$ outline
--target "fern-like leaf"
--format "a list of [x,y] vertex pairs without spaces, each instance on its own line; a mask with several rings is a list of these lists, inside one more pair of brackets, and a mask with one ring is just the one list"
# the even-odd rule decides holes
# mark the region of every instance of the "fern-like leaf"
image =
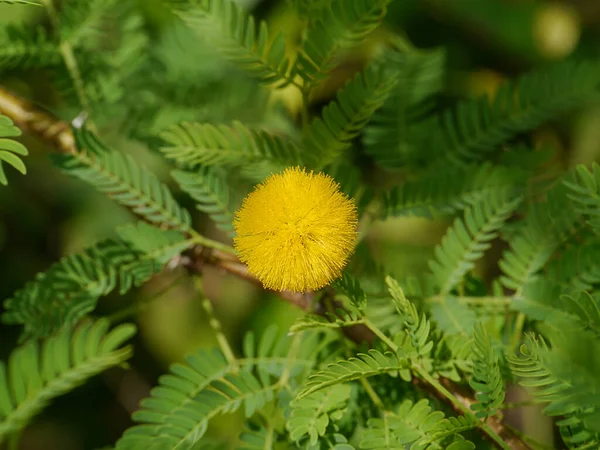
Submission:
[[327,77],[328,72],[334,67],[336,57],[340,50],[360,44],[382,21],[386,14],[389,0],[333,0],[318,10],[320,16],[313,19],[308,29],[294,69],[304,80],[307,85],[315,85]]
[[440,288],[440,292],[443,296],[448,293],[458,284],[465,274],[474,268],[476,262],[490,246],[490,241],[496,237],[500,229],[521,201],[521,197],[516,198],[509,192],[504,191],[501,195],[485,198],[467,209],[463,219],[457,218],[442,240],[441,244],[436,247],[434,251],[436,259],[430,263],[431,270]]
[[197,209],[207,214],[214,222],[216,226],[230,235],[233,235],[233,222],[236,206],[234,203],[234,194],[222,173],[219,172],[210,167],[202,167],[193,172],[181,171],[177,170],[172,172],[172,176],[179,185],[183,191],[187,192],[196,202]]
[[529,334],[520,349],[520,355],[507,357],[512,371],[519,379],[521,385],[532,389],[532,394],[537,398],[548,403],[543,412],[550,416],[566,416],[566,419],[560,421],[561,434],[567,437],[569,445],[577,449],[576,445],[590,444],[598,441],[598,428],[597,413],[600,409],[599,384],[597,374],[599,369],[597,356],[600,349],[600,344],[596,336],[573,329],[563,329],[554,335],[556,346],[552,349],[541,339]]
[[244,358],[229,362],[221,351],[201,349],[185,358],[185,362],[172,365],[168,374],[159,377],[159,386],[153,389],[150,396],[142,401],[140,410],[132,414],[137,425],[127,430],[117,444],[116,450],[140,449],[154,447],[164,450],[190,450],[199,443],[206,431],[209,421],[217,415],[232,413],[244,406],[246,417],[250,417],[259,409],[276,398],[276,392],[284,386],[281,379],[285,371],[289,370],[288,381],[302,379],[305,370],[314,364],[314,358],[308,359],[320,340],[317,334],[300,344],[294,359],[288,357],[292,343],[289,337],[279,335],[275,327],[268,327],[257,343],[252,332],[244,338]]
[[72,390],[93,376],[111,367],[121,364],[131,355],[131,347],[121,347],[135,332],[135,327],[129,324],[119,326],[109,332],[109,320],[102,319],[95,322],[87,322],[82,324],[73,331],[66,329],[44,341],[40,346],[34,341],[29,341],[12,353],[8,363],[8,374],[6,364],[0,361],[0,444],[8,435],[19,431],[53,399]]
[[30,68],[53,67],[57,65],[62,61],[58,45],[49,38],[47,32],[41,27],[7,26],[0,29],[0,72],[5,69],[22,68]]
[[289,74],[291,65],[289,59],[285,57],[285,40],[283,34],[279,34],[273,38],[269,37],[267,24],[262,20],[258,25],[254,18],[246,14],[241,7],[231,0],[201,0],[193,3],[191,7],[187,5],[181,9],[176,9],[176,13],[186,25],[193,29],[204,39],[214,46],[226,57],[263,83],[272,84],[279,88],[287,86],[293,82],[293,77]]
[[199,165],[227,165],[240,166],[265,161],[289,165],[300,164],[299,152],[294,145],[279,137],[268,133],[262,130],[254,130],[236,121],[230,126],[185,122],[163,131],[160,136],[166,145],[160,147],[161,153],[166,157],[177,162],[182,168],[193,168]]
[[139,225],[126,225],[118,230],[122,240],[108,239],[78,254],[66,256],[20,290],[15,293],[13,297],[5,302],[6,310],[2,317],[4,323],[24,325],[24,336],[45,337],[66,324],[73,324],[94,309],[100,296],[106,295],[120,285],[120,294],[126,293],[133,286],[139,286],[147,281],[151,276],[160,271],[171,258],[194,243],[190,240],[186,240],[182,234],[174,231],[164,231],[141,222]]
[[397,311],[400,315],[404,325],[406,336],[404,348],[413,359],[427,355],[433,347],[433,343],[429,338],[431,326],[424,314],[420,316],[414,304],[407,299],[402,288],[393,278],[387,275],[386,280],[387,286]]
[[500,280],[505,287],[518,291],[522,290],[523,286],[534,278],[553,254],[572,232],[581,217],[574,209],[572,203],[567,194],[567,188],[561,184],[557,184],[548,193],[545,201],[534,205],[529,211],[526,218],[519,225],[514,235],[510,237],[509,242],[510,249],[504,252],[500,261],[499,266],[504,274]]
[[22,135],[21,130],[14,125],[11,119],[4,115],[0,114],[0,184],[7,185],[8,183],[2,164],[3,161],[16,169],[22,174],[26,174],[26,168],[24,162],[16,155],[24,156],[28,155],[28,151],[24,145],[10,138],[16,137]]
[[500,145],[519,133],[533,129],[551,118],[555,118],[575,108],[596,100],[600,97],[600,77],[597,62],[581,61],[565,61],[548,67],[542,67],[535,72],[523,75],[514,82],[507,83],[498,90],[492,102],[486,96],[476,100],[469,100],[459,104],[454,111],[446,111],[439,116],[437,124],[426,124],[430,129],[431,134],[440,146],[440,152],[447,158],[460,163],[482,160]]
[[367,354],[359,353],[357,357],[353,357],[347,360],[342,360],[329,365],[324,369],[310,376],[308,382],[302,391],[298,394],[297,398],[301,399],[323,389],[343,383],[359,379],[386,373],[392,376],[396,376],[398,372],[407,369],[407,361],[390,352],[382,353],[376,350],[371,349]]
[[360,311],[364,311],[367,305],[367,296],[365,292],[362,288],[358,279],[346,271],[344,271],[341,277],[334,282],[333,285],[338,291],[346,296],[350,301],[352,305]]
[[465,337],[471,336],[477,319],[475,312],[466,305],[462,303],[455,297],[447,295],[442,297],[437,301],[431,305],[431,314],[438,327],[444,334],[449,336],[459,334]]
[[445,170],[433,172],[416,181],[408,182],[393,188],[383,196],[383,205],[382,218],[397,216],[403,216],[438,217],[451,215],[469,206],[494,196],[498,196],[510,189],[516,190],[522,186],[526,178],[523,172],[505,167],[483,164]]
[[294,441],[298,442],[308,435],[310,444],[315,445],[318,441],[319,437],[324,435],[331,420],[339,420],[343,416],[345,407],[349,400],[351,392],[351,385],[343,384],[338,384],[325,391],[313,392],[293,402],[291,415],[287,422],[286,426],[290,434],[290,438]]
[[395,71],[398,81],[382,107],[374,113],[368,125],[364,128],[363,141],[366,153],[370,155],[383,170],[406,167],[408,162],[412,162],[420,156],[422,147],[417,143],[417,136],[411,135],[415,131],[420,132],[421,128],[414,126],[420,119],[424,105],[430,96],[442,89],[445,64],[445,52],[440,49],[429,51],[420,51],[416,49],[406,52],[390,52],[387,59],[391,70]]
[[323,108],[321,117],[316,118],[306,129],[303,136],[303,146],[317,166],[321,167],[330,163],[336,159],[344,149],[350,147],[352,139],[357,136],[375,111],[382,105],[397,82],[395,71],[386,71],[376,62],[370,65],[363,73],[359,73],[352,79],[337,93],[337,98]]
[[600,233],[600,167],[595,161],[590,169],[583,165],[577,165],[575,175],[572,180],[565,180],[565,184],[570,188],[569,198],[574,201],[579,212],[587,218],[591,227],[596,233]]
[[242,443],[236,450],[267,450],[273,448],[277,438],[276,437],[275,429],[273,427],[263,428],[262,427],[256,430],[246,426],[244,431],[239,438]]
[[443,413],[439,411],[433,411],[427,399],[423,399],[415,403],[409,400],[405,400],[400,404],[397,413],[386,412],[382,418],[373,418],[368,420],[368,428],[361,437],[360,448],[367,450],[403,450],[408,448],[423,450],[440,450],[444,449],[457,450],[473,450],[475,446],[461,437],[459,433],[474,428],[477,424],[470,422],[466,417],[445,418]]
[[485,329],[480,323],[475,327],[473,349],[473,359],[474,365],[473,376],[470,382],[471,387],[476,391],[476,397],[478,402],[472,405],[471,409],[475,411],[475,416],[481,418],[494,415],[503,403],[505,396],[504,384],[502,375],[500,371],[499,360],[498,356],[493,347],[492,342]]
[[336,329],[337,328],[348,327],[364,323],[364,319],[358,310],[351,308],[341,309],[343,308],[337,308],[334,313],[327,312],[322,316],[314,314],[307,314],[299,318],[290,328],[291,334],[309,329],[328,328]]
[[189,213],[176,202],[168,188],[157,179],[148,169],[138,166],[133,157],[109,150],[89,131],[83,129],[76,132],[76,138],[79,152],[72,155],[58,155],[55,159],[57,165],[67,173],[88,183],[120,204],[130,209],[136,214],[150,222],[163,225],[189,233],[191,220]]
[[549,262],[545,268],[546,272],[546,277],[565,287],[580,290],[592,290],[593,286],[600,284],[600,262],[597,257],[600,252],[600,242],[594,239],[586,242],[580,245],[573,246],[565,250],[560,257]]

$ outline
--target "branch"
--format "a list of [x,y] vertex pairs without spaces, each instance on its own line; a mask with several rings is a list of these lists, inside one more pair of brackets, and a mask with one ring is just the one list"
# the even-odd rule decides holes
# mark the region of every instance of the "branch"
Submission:
[[[49,144],[56,150],[63,153],[77,153],[73,135],[68,123],[59,119],[35,105],[16,96],[0,86],[0,112],[11,118],[20,129],[38,137]],[[190,258],[185,264],[189,271],[200,272],[206,264],[219,268],[226,272],[262,287],[262,283],[255,277],[248,272],[246,266],[240,262],[235,256],[219,250],[200,246],[196,246],[190,252]],[[286,291],[275,293],[287,302],[305,311],[315,310],[318,314],[324,312],[317,303],[314,291],[302,294]],[[496,434],[503,438],[506,444],[513,450],[529,450],[528,446],[496,417],[490,417],[486,423]],[[440,383],[458,399],[462,406],[470,409],[475,400],[469,395],[462,392],[461,388],[448,379],[441,378]],[[374,337],[371,331],[363,326],[355,326],[344,329],[344,334],[354,342],[372,342]],[[440,394],[434,387],[425,381],[414,378],[413,383],[421,389],[447,403],[447,399]],[[463,413],[459,409],[456,413]]]

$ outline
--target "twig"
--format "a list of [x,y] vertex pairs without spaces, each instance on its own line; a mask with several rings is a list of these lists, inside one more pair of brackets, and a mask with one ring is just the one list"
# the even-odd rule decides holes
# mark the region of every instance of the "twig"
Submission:
[[[23,131],[37,136],[60,152],[65,153],[77,153],[75,143],[69,125],[31,103],[24,100],[4,89],[0,85],[0,112],[12,119]],[[239,262],[235,256],[224,251],[197,246],[192,249],[189,261],[185,264],[188,269],[200,273],[206,264],[219,268],[226,272],[263,287],[259,280],[248,272],[246,266]],[[441,378],[434,383],[440,385],[457,400],[457,403],[449,402],[447,396],[440,395],[440,391],[423,379],[413,381],[416,385],[445,402],[451,404],[460,414],[469,409],[475,401],[471,396],[462,393],[460,388],[448,379]],[[507,446],[513,450],[525,450],[529,448],[521,438],[517,436],[496,417],[490,417],[486,424],[494,433],[502,438]],[[285,291],[276,293],[281,298],[291,304],[305,311],[311,310],[315,302],[315,293],[311,292],[303,294]],[[344,330],[345,335],[350,339],[358,343],[365,341],[369,342],[373,341],[373,333],[366,326],[358,325]]]

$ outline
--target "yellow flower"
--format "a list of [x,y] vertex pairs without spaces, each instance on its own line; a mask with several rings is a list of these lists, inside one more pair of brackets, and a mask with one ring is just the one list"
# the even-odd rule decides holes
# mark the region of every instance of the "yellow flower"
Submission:
[[353,250],[357,235],[357,212],[353,201],[339,190],[339,186],[329,175],[308,173],[301,168],[288,168],[284,172],[270,176],[251,193],[246,198],[235,216],[234,225],[237,235],[233,241],[242,261],[247,264],[249,272],[257,277],[266,288],[281,291],[286,290],[301,292],[318,289],[326,285],[339,276]]

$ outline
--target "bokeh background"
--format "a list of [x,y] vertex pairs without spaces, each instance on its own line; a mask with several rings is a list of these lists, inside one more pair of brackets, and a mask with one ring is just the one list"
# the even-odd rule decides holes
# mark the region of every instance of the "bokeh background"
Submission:
[[[21,449],[68,450],[93,449],[112,444],[130,424],[129,415],[167,367],[197,347],[211,347],[215,343],[199,301],[195,283],[201,283],[234,346],[238,346],[245,330],[260,330],[271,322],[287,328],[301,312],[247,283],[208,267],[202,279],[192,279],[180,269],[169,271],[125,296],[111,295],[102,300],[96,313],[134,321],[140,326],[130,370],[114,369],[58,400],[26,430],[21,443]],[[577,55],[593,58],[600,55],[600,0],[547,1],[527,0],[395,0],[383,26],[363,46],[348,53],[342,64],[312,101],[314,112],[361,66],[388,33],[401,33],[418,48],[445,48],[448,56],[444,93],[449,103],[459,98],[492,94],[502,81],[550,61]],[[115,227],[132,219],[129,213],[86,186],[59,173],[47,159],[48,147],[27,135],[22,138],[32,153],[27,159],[28,174],[24,177],[10,170],[8,187],[0,187],[0,299],[5,299],[62,256],[80,250],[112,234]],[[185,112],[153,111],[152,119],[143,122],[149,135],[180,119],[264,121],[277,122],[283,115],[294,119],[299,111],[300,100],[291,89],[275,92],[257,88],[198,40],[191,37],[165,10],[159,0],[137,0],[150,36],[153,56],[188,78],[193,95]],[[405,218],[374,223],[365,241],[379,261],[398,274],[422,271],[448,223]],[[533,136],[536,145],[551,145],[557,152],[556,164],[563,167],[600,158],[600,104],[538,129]],[[0,71],[0,83],[46,105],[64,119],[72,119],[75,112],[61,104],[61,96],[43,71]],[[273,28],[293,33],[298,29],[285,0],[239,1]],[[169,169],[148,146],[130,139],[120,139],[117,126],[103,130],[166,181]],[[0,4],[0,23],[23,22],[31,26],[48,25],[43,8]],[[523,429],[552,446],[552,432],[547,421],[540,422],[534,409],[516,418]],[[4,360],[16,344],[20,329],[0,324],[0,355]],[[215,421],[209,433],[218,438],[232,438],[234,416]],[[205,217],[196,211],[195,221],[199,230],[215,238],[226,240]],[[494,272],[493,255],[477,269],[484,275]],[[257,96],[270,106],[257,111]],[[190,199],[180,196],[179,200],[193,211]]]

